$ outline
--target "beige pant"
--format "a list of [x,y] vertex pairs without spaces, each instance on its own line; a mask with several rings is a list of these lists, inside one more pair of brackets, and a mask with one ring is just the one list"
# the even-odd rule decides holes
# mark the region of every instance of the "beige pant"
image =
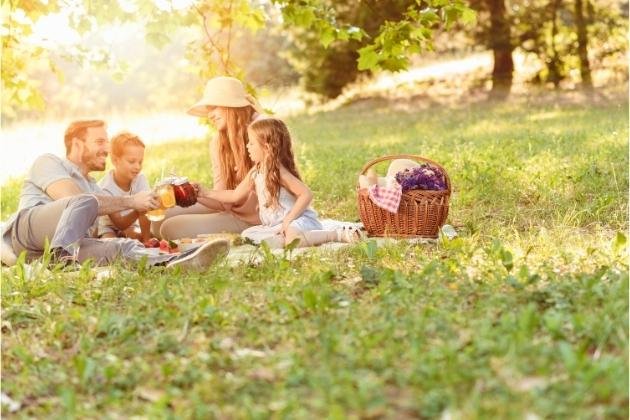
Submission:
[[165,219],[160,222],[153,222],[151,228],[154,235],[165,239],[194,238],[199,234],[218,233],[240,233],[245,229],[253,225],[243,221],[232,214],[227,212],[220,212],[210,209],[199,203],[187,208],[176,207],[167,210]]

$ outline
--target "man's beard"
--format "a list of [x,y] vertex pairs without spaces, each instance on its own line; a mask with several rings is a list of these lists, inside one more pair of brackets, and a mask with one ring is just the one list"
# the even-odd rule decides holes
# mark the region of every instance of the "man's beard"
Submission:
[[104,171],[106,167],[106,162],[104,159],[102,163],[98,160],[101,156],[107,158],[107,152],[94,153],[87,151],[85,151],[82,156],[82,163],[86,166],[89,171]]

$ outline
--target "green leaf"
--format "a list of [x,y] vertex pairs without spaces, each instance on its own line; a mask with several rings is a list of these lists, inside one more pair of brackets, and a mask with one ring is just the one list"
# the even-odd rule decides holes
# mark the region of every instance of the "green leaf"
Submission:
[[294,13],[293,20],[296,25],[308,28],[312,25],[312,23],[316,20],[316,16],[311,8],[300,8]]
[[65,411],[65,415],[71,418],[73,417],[76,410],[76,395],[74,390],[66,386],[64,386],[59,392],[61,399],[62,405]]
[[146,41],[157,48],[161,48],[170,43],[170,38],[163,33],[159,32],[147,32],[145,36]]
[[75,28],[80,34],[83,34],[88,32],[92,30],[92,23],[87,17],[83,16],[79,20]]
[[375,240],[369,240],[361,243],[361,246],[364,252],[368,259],[368,260],[372,261],[376,258],[378,246]]
[[409,65],[409,61],[406,56],[401,55],[396,57],[391,57],[385,60],[380,63],[380,67],[386,70],[391,71],[399,71],[407,69]]
[[351,39],[355,40],[359,40],[359,41],[363,39],[363,37],[368,37],[367,33],[363,30],[360,28],[354,26],[350,26],[346,31],[349,35]]
[[300,239],[298,238],[293,239],[290,243],[285,245],[284,249],[284,253],[286,254],[289,253],[294,250],[298,247],[300,243]]
[[358,68],[360,70],[367,70],[376,68],[379,62],[379,57],[375,50],[375,46],[369,46],[359,49]]
[[19,100],[23,102],[25,102],[30,98],[32,94],[32,90],[29,88],[22,88],[18,90],[17,95]]
[[427,26],[439,21],[439,17],[434,8],[426,8],[421,11],[419,15],[420,23]]
[[618,255],[624,252],[627,242],[627,238],[623,232],[622,231],[618,231],[612,245],[613,251],[616,255]]
[[311,289],[309,288],[310,289],[305,289],[303,292],[303,297],[304,303],[306,308],[311,309],[311,310],[316,308],[317,304],[317,296],[315,292]]
[[334,41],[336,37],[335,34],[335,30],[331,27],[327,27],[320,35],[320,41],[324,48],[328,48],[329,45]]
[[379,284],[379,272],[375,269],[371,267],[365,265],[361,268],[360,272],[362,279],[368,287],[373,287]]
[[470,8],[466,7],[462,9],[461,14],[461,19],[462,23],[467,25],[476,23],[477,19],[477,15],[475,11]]
[[501,261],[503,265],[509,273],[512,270],[513,266],[513,257],[511,252],[507,250],[503,249],[500,251],[500,255]]
[[337,33],[337,39],[343,41],[347,41],[350,39],[350,35],[347,30],[339,30]]

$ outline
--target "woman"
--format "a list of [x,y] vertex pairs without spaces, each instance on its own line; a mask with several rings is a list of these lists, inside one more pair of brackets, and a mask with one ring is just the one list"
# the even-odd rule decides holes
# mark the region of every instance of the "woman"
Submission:
[[[246,147],[248,141],[247,126],[260,115],[260,109],[255,99],[247,93],[240,80],[230,77],[217,77],[208,81],[204,91],[203,98],[188,110],[188,114],[200,117],[207,117],[217,130],[217,135],[210,141],[210,152],[215,190],[235,189],[253,166]],[[152,229],[154,233],[165,239],[192,238],[203,233],[217,233],[222,232],[239,233],[250,226],[260,224],[257,208],[257,199],[254,191],[244,199],[234,204],[226,204],[207,198],[200,198],[197,204],[185,209],[179,207],[167,210],[165,221],[153,224]]]

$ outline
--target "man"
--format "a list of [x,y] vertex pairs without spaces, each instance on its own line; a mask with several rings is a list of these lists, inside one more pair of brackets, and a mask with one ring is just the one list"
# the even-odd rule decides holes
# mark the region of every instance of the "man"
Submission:
[[97,216],[130,209],[140,212],[145,212],[159,207],[159,202],[153,192],[148,191],[129,196],[112,196],[104,194],[93,178],[88,175],[90,171],[104,171],[109,149],[109,142],[104,121],[99,120],[84,120],[71,123],[65,133],[66,159],[48,153],[38,157],[32,166],[23,184],[18,210],[2,227],[2,264],[13,265],[21,252],[26,252],[28,260],[42,256],[46,241],[49,241],[53,257],[57,261],[82,261],[92,258],[99,264],[106,264],[119,257],[136,262],[145,256],[151,265],[181,266],[185,268],[201,269],[208,266],[229,248],[228,242],[224,240],[209,242],[196,249],[175,256],[167,254],[152,255],[136,240],[124,238],[108,239],[96,239]]

